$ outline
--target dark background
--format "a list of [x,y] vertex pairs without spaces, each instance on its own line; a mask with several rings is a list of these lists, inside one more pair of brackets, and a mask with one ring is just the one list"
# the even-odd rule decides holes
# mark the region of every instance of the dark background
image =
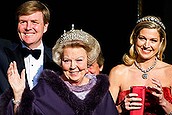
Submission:
[[[53,46],[64,30],[70,30],[73,23],[76,29],[82,29],[87,32],[93,35],[100,43],[105,59],[105,63],[103,72],[108,74],[111,68],[115,66],[120,63],[121,63],[121,59],[124,53],[129,51],[129,37],[133,28],[134,28],[136,22],[138,18],[138,0],[121,0],[117,1],[109,0],[39,0],[47,4],[50,9],[51,13],[51,19],[49,29],[43,38],[46,43],[49,47],[53,47]],[[164,61],[169,62],[167,63],[172,63],[172,56],[171,52],[172,48],[172,15],[171,11],[172,11],[170,0],[142,0],[142,10],[141,12],[142,16],[147,15],[153,15],[161,17],[162,20],[166,26],[167,38],[167,47],[165,51],[165,57]],[[11,40],[17,40],[16,26],[15,17],[15,11],[18,6],[22,3],[28,0],[13,0],[9,1],[7,0],[0,4],[0,37]]]

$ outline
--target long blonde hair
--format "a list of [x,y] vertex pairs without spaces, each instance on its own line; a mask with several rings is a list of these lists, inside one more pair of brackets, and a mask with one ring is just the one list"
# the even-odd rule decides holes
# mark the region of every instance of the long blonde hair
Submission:
[[161,21],[162,20],[158,17],[152,16],[146,16],[137,21],[137,23],[132,32],[130,36],[130,42],[131,48],[130,46],[129,52],[124,54],[122,59],[123,59],[124,64],[128,65],[132,65],[136,59],[138,55],[135,49],[135,45],[136,41],[137,38],[140,33],[141,30],[145,28],[152,29],[157,29],[157,31],[158,31],[160,35],[161,47],[160,46],[159,51],[156,55],[158,59],[162,61],[163,59],[163,53],[166,47],[166,36],[165,27]]

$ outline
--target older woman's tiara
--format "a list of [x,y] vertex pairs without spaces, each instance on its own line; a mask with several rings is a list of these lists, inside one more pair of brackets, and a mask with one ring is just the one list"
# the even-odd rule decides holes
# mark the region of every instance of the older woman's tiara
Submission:
[[74,24],[72,24],[72,29],[69,31],[67,33],[65,29],[63,35],[62,34],[60,38],[59,41],[60,39],[59,43],[65,42],[69,40],[71,41],[74,40],[81,40],[85,42],[88,42],[88,34],[82,31],[82,29],[80,30],[75,30],[74,28]]
[[158,18],[154,16],[146,16],[142,18],[137,21],[136,23],[138,23],[146,21],[153,22],[159,25],[165,30],[165,26],[164,25],[159,18]]

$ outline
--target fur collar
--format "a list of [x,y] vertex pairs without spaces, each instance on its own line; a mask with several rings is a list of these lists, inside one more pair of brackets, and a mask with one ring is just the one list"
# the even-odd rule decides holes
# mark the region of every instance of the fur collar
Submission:
[[89,92],[84,100],[79,99],[76,95],[72,93],[63,81],[59,78],[60,76],[59,74],[54,72],[50,70],[45,70],[41,75],[39,80],[44,79],[54,91],[59,96],[67,103],[69,104],[71,108],[73,108],[74,111],[79,114],[84,114],[84,115],[92,112],[101,101],[104,96],[107,92],[109,88],[109,83],[107,75],[103,74],[97,75],[97,82],[96,84],[90,92]]

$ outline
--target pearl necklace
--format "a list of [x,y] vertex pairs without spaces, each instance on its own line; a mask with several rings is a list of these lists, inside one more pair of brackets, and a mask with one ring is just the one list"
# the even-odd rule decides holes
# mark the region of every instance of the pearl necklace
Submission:
[[155,67],[155,66],[157,62],[157,58],[155,58],[155,60],[152,66],[149,67],[145,70],[138,65],[137,61],[134,61],[135,66],[140,70],[142,71],[140,72],[143,72],[142,78],[145,79],[149,78],[148,77],[147,71],[148,72]]

